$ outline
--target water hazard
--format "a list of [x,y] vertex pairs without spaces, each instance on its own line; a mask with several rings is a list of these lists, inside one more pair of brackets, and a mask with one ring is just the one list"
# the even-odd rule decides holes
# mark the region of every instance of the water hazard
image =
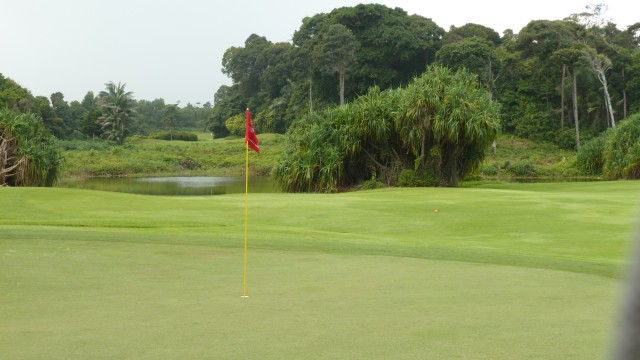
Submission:
[[[245,177],[211,177],[203,176],[201,177],[157,177],[135,178],[95,178],[61,184],[65,187],[141,194],[158,195],[214,195],[240,193],[245,193]],[[275,184],[269,177],[261,176],[249,177],[249,191],[254,193],[259,192],[266,192],[271,193],[280,192]]]

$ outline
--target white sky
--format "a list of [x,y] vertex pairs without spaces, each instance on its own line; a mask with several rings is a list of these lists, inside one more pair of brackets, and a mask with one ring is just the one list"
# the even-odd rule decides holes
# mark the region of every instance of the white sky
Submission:
[[[124,82],[136,99],[151,100],[162,97],[168,104],[180,101],[180,105],[211,102],[218,87],[232,82],[220,71],[223,53],[231,46],[242,46],[249,35],[255,33],[273,42],[289,41],[304,17],[329,12],[334,8],[375,2],[429,18],[447,31],[451,25],[460,26],[470,22],[490,27],[500,33],[509,28],[518,33],[529,21],[543,19],[556,20],[585,10],[585,6],[600,1],[580,0],[483,0],[434,1],[426,0],[318,0],[43,0],[0,0],[0,72],[38,95],[49,97],[51,93],[61,91],[67,101],[81,100],[89,89],[97,95],[107,81]],[[600,0],[609,6],[604,17],[613,21],[621,29],[640,21],[640,4],[634,0]]]

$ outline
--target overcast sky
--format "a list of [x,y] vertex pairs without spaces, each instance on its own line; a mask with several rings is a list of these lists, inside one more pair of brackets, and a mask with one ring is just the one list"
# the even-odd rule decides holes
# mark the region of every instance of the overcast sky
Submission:
[[[305,17],[328,12],[337,7],[354,6],[360,3],[379,3],[391,7],[400,7],[409,13],[428,17],[447,31],[451,25],[460,26],[470,22],[490,27],[501,34],[506,28],[517,32],[531,20],[547,19],[554,20],[584,11],[586,5],[599,1],[565,0],[532,0],[526,1],[478,0],[390,0],[368,1],[342,0],[122,0],[0,0],[0,73],[27,88],[35,95],[47,96],[60,90],[68,101],[81,100],[90,89],[97,95],[108,81],[123,82],[136,99],[151,100],[162,97],[168,104],[180,101],[180,105],[213,102],[213,96],[218,87],[232,82],[220,71],[223,53],[231,46],[243,46],[247,37],[253,33],[264,36],[271,42],[289,41]],[[609,7],[604,17],[613,21],[621,29],[640,21],[640,4],[634,0],[602,0]]]

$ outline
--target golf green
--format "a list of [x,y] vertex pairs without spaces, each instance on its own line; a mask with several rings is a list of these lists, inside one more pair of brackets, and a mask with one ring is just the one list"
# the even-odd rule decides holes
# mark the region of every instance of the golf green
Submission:
[[5,359],[146,359],[171,358],[252,359],[419,359],[606,359],[612,341],[627,253],[638,212],[639,181],[553,184],[493,184],[471,189],[393,189],[337,194],[250,194],[247,298],[243,298],[243,234],[244,196],[180,197],[145,196],[70,189],[0,189],[0,348]]

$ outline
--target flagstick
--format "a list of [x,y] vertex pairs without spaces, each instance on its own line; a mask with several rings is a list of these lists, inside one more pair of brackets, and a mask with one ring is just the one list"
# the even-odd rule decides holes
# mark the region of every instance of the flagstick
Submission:
[[243,298],[247,298],[246,284],[247,270],[247,251],[248,229],[248,173],[249,145],[246,141],[246,155],[245,178],[245,216],[244,239],[244,261],[243,284]]

